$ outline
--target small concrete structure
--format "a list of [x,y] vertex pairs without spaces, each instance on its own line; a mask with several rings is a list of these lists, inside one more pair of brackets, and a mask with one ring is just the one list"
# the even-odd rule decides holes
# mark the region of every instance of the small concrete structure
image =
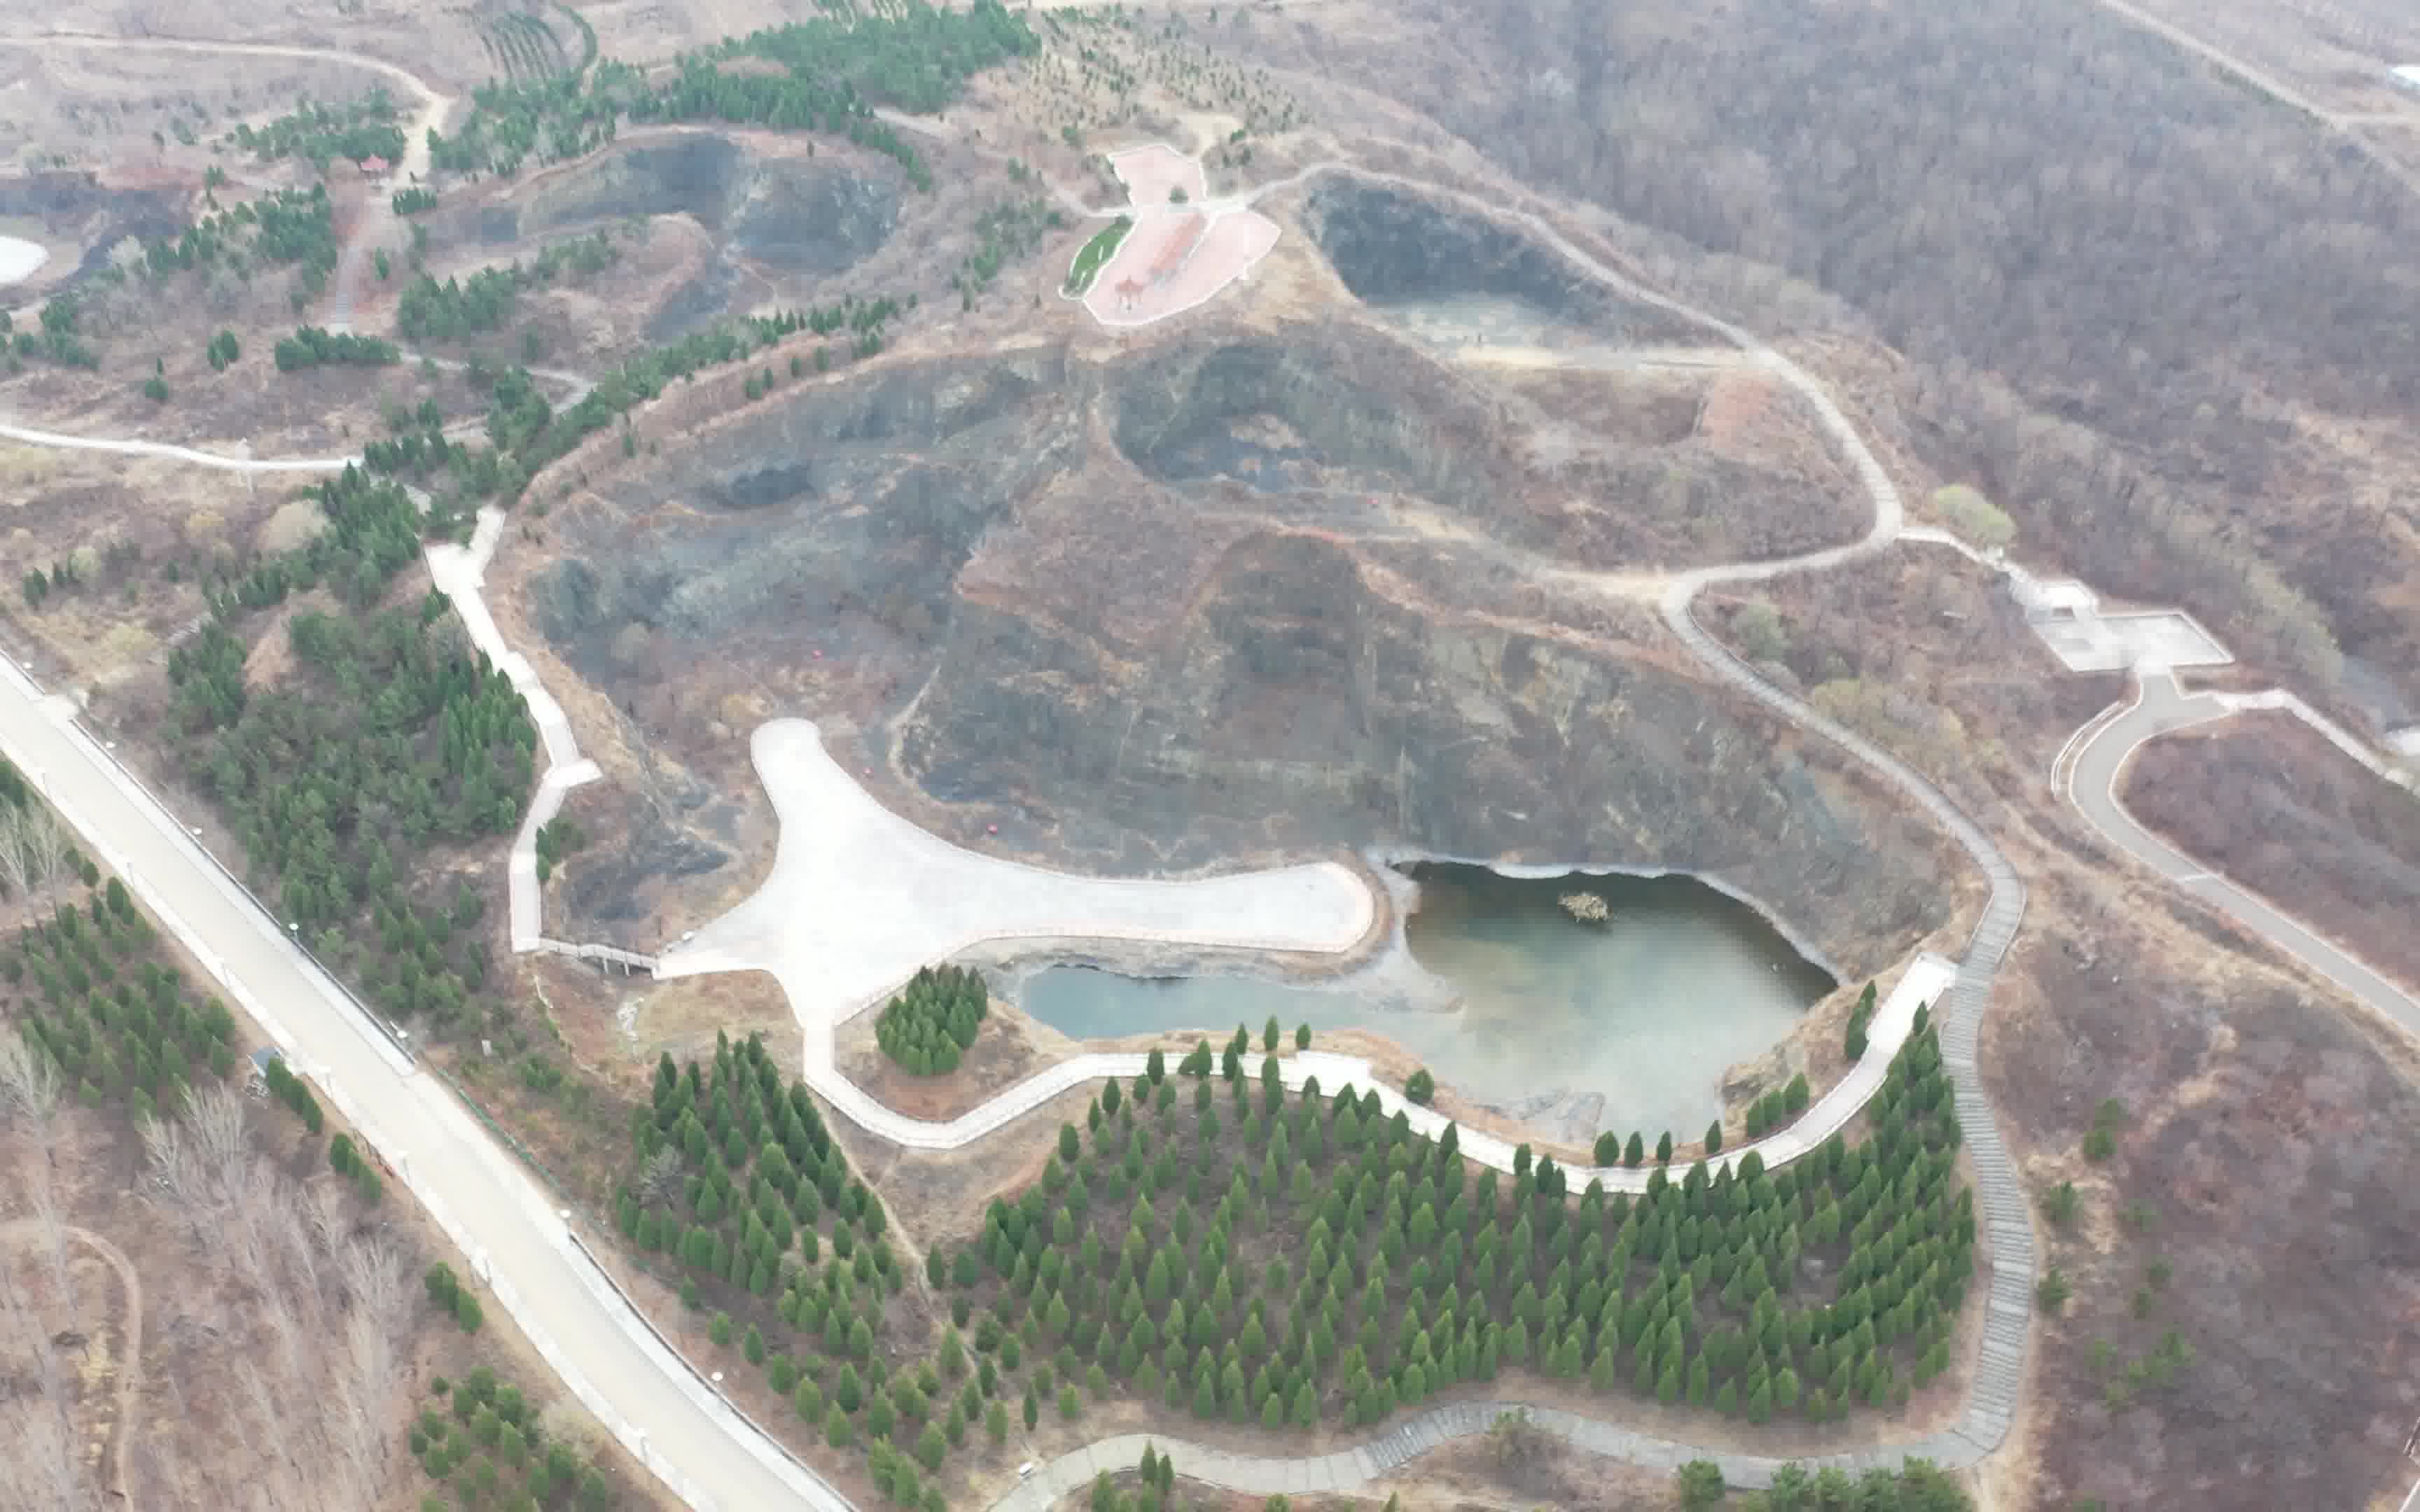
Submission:
[[2412,93],[2420,94],[2420,65],[2404,65],[2390,69],[2388,77],[2395,85]]
[[2179,609],[2103,614],[2093,590],[2075,579],[2040,579],[2011,570],[2011,592],[2024,609],[2029,625],[2071,671],[2119,671],[2141,664],[2170,668],[2232,664],[2234,656],[2191,616]]
[[268,1074],[271,1066],[284,1060],[283,1052],[273,1044],[256,1049],[249,1057],[250,1070],[245,1081],[245,1091],[256,1099],[265,1098],[268,1091],[269,1079]]

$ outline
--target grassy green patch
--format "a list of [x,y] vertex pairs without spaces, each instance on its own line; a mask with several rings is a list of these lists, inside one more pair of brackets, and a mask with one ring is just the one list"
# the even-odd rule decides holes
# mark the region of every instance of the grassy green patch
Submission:
[[1065,283],[1065,293],[1079,298],[1088,291],[1100,268],[1106,264],[1114,254],[1132,224],[1131,218],[1121,215],[1109,225],[1091,239],[1075,257]]

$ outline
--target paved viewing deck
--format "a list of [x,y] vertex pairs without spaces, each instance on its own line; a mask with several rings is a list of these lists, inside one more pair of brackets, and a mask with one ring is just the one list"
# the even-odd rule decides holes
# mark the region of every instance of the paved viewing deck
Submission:
[[1376,897],[1354,870],[1334,861],[1191,880],[1092,878],[990,857],[958,847],[885,809],[829,755],[811,721],[782,718],[757,730],[752,754],[782,825],[773,871],[756,893],[658,960],[660,978],[744,969],[768,969],[781,981],[806,1036],[811,1062],[833,1027],[904,983],[916,970],[984,941],[1026,938],[1116,939],[1339,955],[1364,942],[1379,920]]
[[[0,663],[0,745],[68,824],[384,1155],[562,1381],[672,1493],[698,1507],[849,1509],[849,1500],[735,1410],[692,1362],[676,1357],[602,1273],[532,1178],[411,1055],[407,1039],[354,999],[77,717],[74,699]],[[1352,949],[1373,927],[1377,902],[1351,870],[1331,864],[1175,883],[1087,879],[974,856],[887,812],[825,754],[811,724],[785,720],[758,733],[757,760],[783,825],[773,875],[759,893],[660,963],[659,975],[763,968],[779,976],[807,1030],[806,1076],[845,1116],[900,1145],[943,1149],[979,1139],[1071,1087],[1142,1071],[1144,1056],[1078,1056],[947,1123],[910,1119],[876,1103],[832,1065],[831,1028],[927,964],[980,940],[1041,936],[1144,939],[1331,954]],[[1877,1015],[1867,1057],[1797,1123],[1753,1146],[1773,1165],[1804,1152],[1862,1106],[1922,1002],[1932,1002],[1973,1174],[1984,1242],[1985,1317],[1965,1409],[1952,1427],[1910,1441],[1806,1458],[1856,1471],[1923,1454],[1953,1468],[1978,1464],[2006,1440],[2024,1381],[2036,1247],[2026,1196],[1976,1073],[1980,1019],[2026,904],[2023,882],[1983,831],[1907,764],[1756,675],[1697,625],[1691,604],[1700,588],[1847,564],[1904,538],[1965,546],[1930,527],[1908,527],[1897,487],[1823,383],[1747,332],[1637,285],[1541,218],[1450,186],[1354,168],[1362,178],[1466,206],[1522,228],[1606,288],[1706,326],[1805,397],[1869,494],[1873,520],[1860,539],[1795,557],[1633,577],[1660,594],[1666,625],[1716,679],[1793,726],[1839,745],[1942,825],[1989,881],[1990,898],[1958,963],[1922,956],[1901,973]],[[2242,707],[2282,707],[2393,781],[2412,778],[2288,693],[2187,694],[2162,667],[2148,668],[2136,702],[2088,724],[2054,766],[2069,797],[2118,848],[2407,1026],[2420,1025],[2420,1005],[2322,937],[2132,824],[2115,795],[2127,758],[2144,738]],[[1188,1476],[1256,1496],[1355,1489],[1522,1404],[1461,1400],[1404,1418],[1374,1437],[1326,1453],[1258,1458],[1157,1435],[1109,1438],[1053,1459],[994,1504],[998,1512],[1040,1512],[1104,1470],[1126,1470],[1150,1442]],[[469,548],[432,547],[428,565],[473,640],[521,691],[546,746],[547,770],[509,858],[513,946],[644,967],[652,958],[618,947],[569,945],[544,936],[534,841],[571,788],[597,776],[529,661],[506,646],[479,592],[504,517],[485,510]],[[1659,1470],[1710,1457],[1734,1486],[1767,1484],[1777,1459],[1679,1443],[1564,1411],[1528,1409],[1539,1427],[1581,1448]],[[1181,179],[1212,224],[1166,298],[1209,297],[1185,283],[1264,254],[1276,227],[1240,212],[1260,195],[1349,165],[1323,162],[1215,206]],[[251,458],[163,442],[0,425],[0,440],[296,477],[342,469],[348,458]],[[319,58],[411,79],[431,124],[447,102],[393,64],[331,50],[191,40],[53,36],[0,41]],[[1309,1051],[1280,1058],[1285,1080],[1367,1090],[1427,1133],[1444,1120],[1382,1086],[1360,1058]],[[2137,639],[2119,654],[2208,654],[2173,626],[2118,625]],[[1140,200],[1182,167],[1153,152],[1131,162]],[[1506,1141],[1465,1130],[1458,1140],[1473,1160],[1508,1168]],[[1571,1179],[1637,1191],[1651,1170],[1575,1168]],[[2081,585],[2055,584],[2046,607],[2071,617],[2083,611]]]

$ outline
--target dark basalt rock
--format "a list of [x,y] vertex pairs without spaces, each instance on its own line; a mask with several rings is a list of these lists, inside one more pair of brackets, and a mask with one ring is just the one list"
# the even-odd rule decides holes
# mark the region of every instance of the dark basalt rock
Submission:
[[53,294],[71,287],[108,265],[110,250],[124,239],[175,238],[188,223],[182,193],[170,190],[124,190],[102,187],[91,171],[54,171],[0,179],[0,216],[39,218],[49,230],[80,243],[85,250],[72,275],[45,290]]
[[1318,246],[1351,291],[1364,301],[1378,305],[1480,294],[1519,300],[1563,320],[1602,330],[1611,340],[1641,344],[1705,342],[1712,334],[1695,323],[1652,306],[1626,301],[1584,276],[1552,248],[1490,219],[1450,209],[1415,194],[1349,177],[1326,180],[1309,198],[1309,217]]
[[[561,656],[636,718],[645,740],[725,771],[744,727],[707,736],[695,711],[744,691],[750,715],[835,716],[936,803],[917,814],[964,842],[998,847],[1018,837],[1035,858],[1113,873],[1240,864],[1369,847],[1438,855],[1605,860],[1706,873],[1768,903],[1845,971],[1866,970],[1943,919],[1956,863],[1945,842],[1840,758],[1703,681],[1646,609],[1597,600],[1486,558],[1461,537],[1525,544],[1549,564],[1577,552],[1555,516],[1528,511],[1489,408],[1382,337],[1306,325],[1280,341],[1216,329],[1087,364],[1061,351],[880,363],[857,379],[798,386],[686,448],[603,480],[549,519],[562,556],[522,589],[533,623]],[[1188,446],[1280,426],[1304,477],[1252,487],[1176,463]],[[1358,489],[1375,479],[1452,527],[1406,535]],[[801,693],[836,669],[857,702],[842,712]]]
[[782,160],[756,163],[730,223],[733,251],[781,271],[826,274],[842,272],[876,250],[888,239],[899,218],[903,182],[896,173],[832,160]]
[[537,234],[633,216],[690,215],[710,231],[720,231],[745,185],[750,155],[728,138],[706,133],[686,133],[664,141],[627,146],[537,184],[518,197],[524,232]]
[[424,221],[437,248],[493,248],[538,239],[550,240],[638,219],[686,215],[717,240],[718,254],[653,314],[645,332],[648,341],[667,342],[709,320],[757,302],[761,290],[750,286],[764,273],[825,277],[845,272],[885,245],[898,224],[905,181],[890,162],[840,155],[808,158],[764,155],[717,132],[696,131],[620,145],[584,162],[519,186],[496,202],[455,208],[442,206]]

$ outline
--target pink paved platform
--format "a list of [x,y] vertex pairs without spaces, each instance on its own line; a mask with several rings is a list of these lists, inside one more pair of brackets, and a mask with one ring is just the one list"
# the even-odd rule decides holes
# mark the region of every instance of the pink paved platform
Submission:
[[1157,207],[1171,203],[1171,190],[1182,189],[1191,202],[1198,203],[1207,198],[1206,174],[1200,162],[1161,142],[1109,155],[1111,169],[1127,188],[1130,202],[1139,207]]
[[1167,207],[1136,211],[1136,224],[1109,263],[1098,271],[1083,302],[1098,322],[1109,327],[1138,327],[1178,314],[1205,302],[1251,269],[1275,244],[1280,233],[1277,224],[1250,209],[1233,209],[1204,221],[1200,211]]

